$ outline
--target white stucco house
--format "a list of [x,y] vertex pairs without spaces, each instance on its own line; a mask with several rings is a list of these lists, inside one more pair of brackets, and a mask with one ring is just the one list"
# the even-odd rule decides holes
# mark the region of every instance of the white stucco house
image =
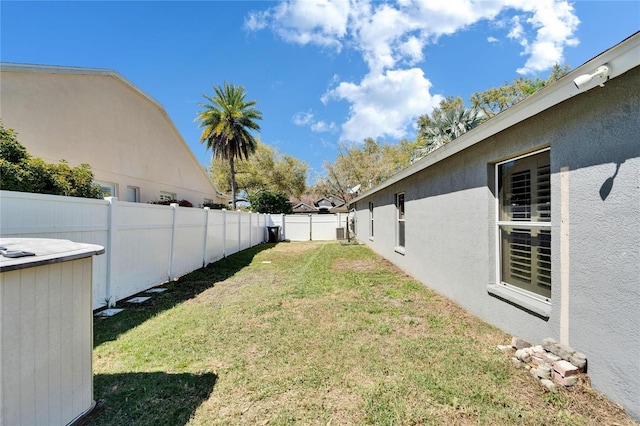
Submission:
[[5,127],[18,131],[18,138],[32,156],[54,163],[65,160],[73,166],[86,163],[91,166],[95,179],[109,195],[118,197],[121,201],[147,202],[164,199],[189,200],[195,207],[207,202],[227,204],[229,198],[215,187],[161,105],[138,87],[114,70],[52,66],[0,63],[0,116]]
[[355,198],[350,206],[356,209],[357,238],[429,287],[510,334],[538,343],[548,336],[587,355],[587,370],[593,387],[621,405],[636,419],[640,420],[640,216],[640,33],[635,34],[580,66],[556,82],[425,157],[378,186]]

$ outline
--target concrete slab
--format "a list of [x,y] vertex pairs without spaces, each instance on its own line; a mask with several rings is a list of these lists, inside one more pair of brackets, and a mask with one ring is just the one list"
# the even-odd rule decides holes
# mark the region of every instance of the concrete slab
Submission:
[[109,317],[110,317],[115,315],[123,311],[125,309],[109,308],[111,309],[106,309],[102,311],[101,311],[94,316]]
[[129,303],[142,303],[150,299],[152,297],[135,297],[126,301]]

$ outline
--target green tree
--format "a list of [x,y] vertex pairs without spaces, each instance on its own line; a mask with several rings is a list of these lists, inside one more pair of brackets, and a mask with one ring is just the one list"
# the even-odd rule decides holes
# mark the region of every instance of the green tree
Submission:
[[420,129],[420,140],[423,144],[417,151],[417,156],[424,156],[481,124],[486,118],[483,112],[475,108],[467,108],[463,105],[459,105],[449,109],[442,111],[433,118],[430,123]]
[[268,191],[264,191],[256,194],[250,197],[250,202],[252,211],[260,213],[284,214],[288,214],[292,213],[292,205],[287,196],[277,193]]
[[262,119],[262,113],[253,106],[258,102],[256,100],[245,101],[246,93],[244,87],[225,82],[223,87],[213,86],[215,96],[202,95],[208,102],[198,104],[204,109],[198,114],[199,127],[203,129],[200,139],[200,143],[206,143],[206,148],[212,150],[214,158],[219,158],[225,160],[229,163],[231,179],[232,205],[236,209],[236,194],[237,190],[234,161],[248,159],[250,154],[256,150],[256,141],[251,132],[261,130],[256,121]]
[[366,138],[363,145],[353,145],[340,144],[338,156],[333,163],[326,162],[323,166],[324,174],[316,180],[313,190],[316,194],[335,197],[347,202],[354,198],[356,194],[354,188],[359,186],[361,192],[384,181],[411,164],[416,147],[416,143],[407,140],[403,140],[396,144],[381,144],[371,138]]
[[550,74],[546,80],[536,77],[535,79],[531,78],[519,77],[511,83],[505,82],[504,85],[473,94],[470,99],[473,108],[479,108],[484,111],[487,117],[491,117],[503,111],[519,102],[549,84],[559,79],[570,71],[570,66],[566,64],[561,67],[557,62],[552,68]]
[[[288,155],[278,153],[276,149],[256,139],[256,150],[249,159],[236,164],[236,183],[239,196],[243,195],[249,198],[262,191],[270,191],[297,197],[305,192],[308,173],[308,165],[304,162]],[[227,192],[231,190],[231,176],[229,163],[221,159],[214,159],[211,165],[210,176],[219,189]]]
[[426,114],[420,116],[417,121],[417,126],[418,128],[416,140],[419,146],[426,146],[428,143],[428,139],[431,137],[429,129],[434,125],[434,122],[440,119],[442,115],[451,110],[458,108],[463,108],[466,106],[461,97],[449,96],[441,100],[439,106],[434,108],[430,115]]
[[72,168],[64,159],[58,164],[45,163],[41,158],[31,157],[24,146],[18,141],[16,132],[12,129],[5,129],[0,120],[0,189],[6,190],[90,198],[102,198],[100,186],[93,182],[94,177],[89,165],[83,164]]

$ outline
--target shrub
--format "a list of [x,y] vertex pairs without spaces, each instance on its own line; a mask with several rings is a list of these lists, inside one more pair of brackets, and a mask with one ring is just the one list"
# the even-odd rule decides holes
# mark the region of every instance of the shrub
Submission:
[[202,207],[208,207],[211,209],[217,210],[228,209],[228,207],[224,204],[220,203],[207,202],[203,203]]
[[12,129],[5,129],[0,120],[0,189],[5,190],[89,198],[102,198],[100,186],[94,183],[94,177],[89,164],[82,164],[76,167],[71,167],[64,159],[58,164],[46,163],[42,159],[30,156],[25,148],[17,139],[17,133]]
[[183,199],[184,200],[158,200],[150,201],[149,204],[165,205],[176,204],[176,202],[179,206],[184,207],[193,207],[193,204],[187,200]]
[[288,214],[292,213],[293,206],[286,196],[282,194],[266,191],[264,191],[250,197],[251,208],[254,212],[263,213],[279,213]]

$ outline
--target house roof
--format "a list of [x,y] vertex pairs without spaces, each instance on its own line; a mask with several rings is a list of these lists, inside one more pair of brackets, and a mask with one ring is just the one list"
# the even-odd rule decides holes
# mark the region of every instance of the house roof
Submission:
[[[155,106],[173,130],[178,138],[183,144],[189,154],[195,163],[199,165],[199,161],[182,136],[162,105],[159,102],[129,80],[116,71],[111,69],[89,68],[65,66],[43,65],[0,62],[0,72],[26,72],[50,74],[65,74],[90,75],[111,77],[119,81]],[[231,197],[221,192],[213,182],[202,167],[198,167],[215,190],[216,194],[220,197],[230,199]]]
[[539,113],[588,90],[599,87],[595,80],[585,89],[578,89],[573,80],[579,76],[592,73],[601,65],[608,64],[611,69],[609,79],[615,78],[640,65],[640,31],[635,33],[626,39],[585,63],[555,82],[549,85],[515,105],[493,117],[481,125],[466,133],[421,159],[384,182],[351,200],[349,204],[359,201],[408,177],[464,150],[500,132],[532,117]]

